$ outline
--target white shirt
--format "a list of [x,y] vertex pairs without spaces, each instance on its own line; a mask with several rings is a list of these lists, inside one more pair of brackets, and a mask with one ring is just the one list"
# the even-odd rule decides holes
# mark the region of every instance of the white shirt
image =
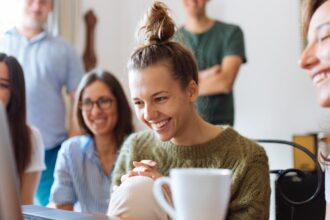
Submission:
[[26,172],[36,172],[40,171],[45,170],[46,166],[45,165],[44,159],[45,149],[41,135],[37,128],[30,126],[31,130],[31,131],[32,151],[30,164],[27,167],[25,171]]

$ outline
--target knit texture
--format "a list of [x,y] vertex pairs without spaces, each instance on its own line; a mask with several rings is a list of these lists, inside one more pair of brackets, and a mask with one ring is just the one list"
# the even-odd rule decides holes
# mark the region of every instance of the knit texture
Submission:
[[168,176],[170,168],[188,168],[192,167],[201,168],[226,168],[232,170],[231,196],[227,218],[228,220],[237,219],[242,219],[265,220],[269,218],[270,187],[268,159],[263,148],[256,143],[240,135],[230,127],[226,127],[220,134],[213,139],[203,144],[188,146],[181,146],[173,144],[169,141],[163,142],[158,139],[152,131],[145,131],[132,134],[125,142],[118,157],[114,170],[112,180],[112,185],[120,185],[120,177],[133,169],[132,162],[148,159],[156,161],[158,170],[163,176]]

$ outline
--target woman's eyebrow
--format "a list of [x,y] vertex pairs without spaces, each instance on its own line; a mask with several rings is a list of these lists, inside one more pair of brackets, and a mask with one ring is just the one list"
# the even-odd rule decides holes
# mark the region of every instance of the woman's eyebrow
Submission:
[[9,79],[7,78],[0,77],[0,81],[4,81],[9,82]]
[[318,31],[324,27],[330,25],[330,21],[323,23],[319,25],[316,27],[316,31]]

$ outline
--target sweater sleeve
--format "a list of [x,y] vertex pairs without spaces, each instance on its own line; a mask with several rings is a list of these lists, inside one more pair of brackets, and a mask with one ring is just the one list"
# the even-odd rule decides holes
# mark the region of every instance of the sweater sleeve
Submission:
[[270,189],[270,184],[269,171],[268,160],[265,152],[261,147],[260,150],[251,158],[250,162],[247,162],[246,171],[244,176],[242,179],[238,195],[233,198],[230,204],[227,220],[267,220],[269,219]]
[[128,137],[126,141],[124,143],[117,158],[114,169],[112,173],[112,182],[110,191],[112,191],[113,186],[119,186],[121,183],[121,177],[126,174],[129,170],[133,169],[133,165],[132,164],[133,158],[132,149],[134,145],[135,141],[134,134],[132,134],[132,135]]

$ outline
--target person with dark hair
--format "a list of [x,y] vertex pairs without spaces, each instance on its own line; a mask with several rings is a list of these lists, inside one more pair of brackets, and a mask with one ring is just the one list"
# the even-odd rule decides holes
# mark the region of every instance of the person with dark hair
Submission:
[[[299,63],[302,68],[308,70],[308,74],[314,85],[320,106],[325,107],[330,107],[330,0],[315,0],[313,1],[309,0],[305,2],[304,9],[304,15],[302,24],[307,35],[307,45],[301,55]],[[326,209],[326,219],[330,220],[330,173],[329,168],[330,160],[329,155],[324,153],[330,150],[324,148],[325,152],[320,151],[320,156],[321,162],[325,164],[325,187]]]
[[79,204],[82,212],[106,214],[110,195],[111,172],[116,158],[117,152],[120,148],[124,140],[133,130],[131,110],[122,87],[116,78],[108,72],[95,69],[85,75],[80,83],[78,87],[76,98],[76,114],[80,126],[85,134],[80,136],[72,137],[64,142],[59,152],[54,173],[54,183],[51,190],[51,199],[55,204],[57,208],[69,210],[73,210],[75,204]]
[[242,136],[230,127],[213,125],[201,118],[195,109],[194,104],[198,96],[198,70],[193,55],[181,44],[172,40],[175,30],[175,24],[168,14],[168,7],[163,3],[155,1],[149,10],[144,23],[139,33],[144,34],[141,38],[147,41],[136,49],[132,54],[128,63],[128,69],[129,87],[136,114],[139,120],[145,124],[150,130],[132,134],[125,142],[118,157],[113,174],[112,184],[113,190],[108,211],[109,216],[130,217],[147,220],[167,219],[167,215],[156,203],[152,193],[152,181],[163,175],[168,175],[171,168],[191,167],[198,168],[226,168],[232,170],[231,196],[228,215],[227,219],[268,219],[269,215],[270,188],[268,159],[263,148],[256,143]]
[[31,127],[27,124],[26,115],[25,81],[22,67],[14,57],[8,56],[4,53],[0,53],[0,101],[5,105],[7,113],[11,137],[15,159],[17,172],[19,176],[20,184],[20,192],[22,204],[33,204],[33,199],[39,180],[41,171],[45,169],[44,158],[44,146],[39,131],[35,128]]
[[197,110],[205,120],[213,124],[221,124],[234,125],[234,97],[233,92],[234,84],[238,74],[241,65],[247,61],[245,52],[244,37],[243,32],[239,26],[212,19],[207,15],[206,8],[209,0],[182,0],[182,4],[187,15],[187,19],[184,25],[178,31],[176,35],[177,40],[185,44],[188,48],[192,50],[196,58],[199,71],[199,96],[196,102]]
[[74,124],[74,120],[68,116],[69,122],[68,130],[66,127],[66,109],[63,91],[72,99],[67,99],[73,101],[76,88],[84,73],[82,62],[73,48],[65,41],[61,38],[53,35],[48,31],[46,26],[48,18],[52,11],[53,4],[52,0],[19,0],[19,6],[20,14],[17,25],[0,36],[0,51],[12,56],[16,57],[22,66],[26,76],[27,116],[29,123],[39,129],[45,145],[45,157],[46,169],[42,173],[40,181],[35,198],[35,202],[39,205],[47,205],[49,201],[50,188],[53,182],[53,173],[56,160],[57,154],[62,142],[69,136],[77,134]]

